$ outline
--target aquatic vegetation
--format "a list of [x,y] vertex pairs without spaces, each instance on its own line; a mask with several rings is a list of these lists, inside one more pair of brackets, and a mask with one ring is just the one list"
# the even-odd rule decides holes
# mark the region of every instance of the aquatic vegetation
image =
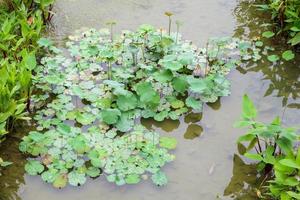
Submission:
[[0,176],[1,174],[1,168],[3,168],[12,164],[12,162],[4,161],[0,156]]
[[[37,123],[37,130],[29,133],[20,144],[20,151],[30,154],[36,159],[29,160],[25,168],[30,175],[41,175],[43,180],[59,188],[63,187],[68,183],[75,186],[84,184],[86,177],[97,177],[102,173],[106,175],[108,181],[121,185],[126,184],[136,184],[149,173],[152,173],[152,180],[157,185],[166,185],[167,179],[160,168],[175,158],[167,152],[176,147],[177,142],[174,138],[160,137],[158,133],[151,132],[136,123],[141,118],[152,118],[156,121],[162,121],[166,119],[175,120],[190,110],[201,112],[203,103],[217,101],[219,97],[230,95],[230,83],[225,77],[231,69],[241,62],[241,58],[247,54],[242,41],[229,38],[212,39],[206,48],[200,49],[188,41],[183,41],[178,33],[167,33],[161,30],[155,30],[151,25],[143,25],[135,32],[123,31],[121,35],[112,37],[111,33],[106,29],[98,31],[93,29],[85,31],[79,31],[66,42],[66,50],[61,50],[53,46],[51,41],[44,38],[37,43],[48,50],[50,56],[42,58],[40,66],[34,69],[35,75],[33,79],[36,88],[43,92],[33,97],[33,101],[41,107],[34,118]],[[46,105],[40,102],[51,101]]]
[[[258,170],[260,171],[264,170],[265,176],[266,177],[261,184],[261,185],[265,184],[265,181],[269,179],[268,184],[267,182],[268,193],[261,195],[264,196],[270,196],[276,199],[299,199],[300,192],[299,187],[300,181],[299,183],[300,155],[300,148],[296,145],[299,141],[299,134],[297,134],[295,128],[283,128],[279,117],[277,117],[269,124],[254,121],[257,116],[257,111],[253,103],[246,94],[243,99],[243,107],[242,120],[236,123],[235,127],[248,127],[249,131],[238,139],[238,142],[248,142],[244,156],[248,158],[259,162],[258,165]],[[254,148],[255,152],[252,152]]]
[[[259,9],[264,11],[266,12],[270,12],[273,20],[277,23],[278,23],[276,34],[281,34],[282,34],[286,35],[288,39],[288,43],[292,45],[293,46],[298,45],[300,42],[300,2],[297,0],[267,0],[264,4],[260,5],[256,5]],[[275,33],[271,31],[263,32],[263,36],[270,38],[274,36],[275,34]]]
[[50,14],[45,11],[53,1],[16,1],[7,1],[0,5],[1,14],[0,15],[0,67],[0,142],[4,137],[4,135],[10,131],[15,121],[21,119],[28,119],[25,115],[24,111],[26,107],[29,109],[31,90],[31,72],[37,66],[36,56],[38,48],[37,47],[37,42],[40,37],[44,25],[43,16],[47,18]]

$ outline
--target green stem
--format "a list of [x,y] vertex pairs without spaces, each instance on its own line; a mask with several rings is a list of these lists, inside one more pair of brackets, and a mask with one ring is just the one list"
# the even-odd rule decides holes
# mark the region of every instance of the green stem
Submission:
[[111,72],[112,68],[111,70],[111,64],[112,63],[108,62],[108,79],[111,80],[112,76],[112,70]]
[[176,45],[178,41],[179,30],[179,26],[177,25],[176,39]]
[[172,20],[171,22],[171,17],[169,17],[169,28],[168,33],[170,37],[171,31],[171,24]]

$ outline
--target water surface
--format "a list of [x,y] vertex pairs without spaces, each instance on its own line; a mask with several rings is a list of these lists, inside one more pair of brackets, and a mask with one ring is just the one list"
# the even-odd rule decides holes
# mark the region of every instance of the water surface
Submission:
[[[229,78],[232,83],[232,96],[222,98],[214,104],[205,105],[203,114],[197,113],[191,113],[177,121],[168,120],[163,122],[156,122],[152,120],[142,120],[142,124],[159,132],[163,135],[171,135],[178,139],[178,148],[172,152],[176,155],[175,161],[167,165],[164,169],[169,179],[168,185],[164,187],[156,187],[149,180],[135,186],[123,186],[119,187],[107,182],[104,177],[89,181],[83,186],[75,188],[70,186],[62,190],[58,190],[43,182],[39,176],[33,177],[24,174],[23,166],[25,157],[17,152],[17,142],[14,138],[10,138],[2,145],[0,153],[2,157],[16,163],[3,172],[4,176],[0,177],[0,199],[7,200],[15,199],[22,200],[85,200],[97,200],[101,199],[118,200],[148,200],[152,199],[179,200],[185,199],[192,200],[235,199],[249,200],[256,199],[254,189],[257,185],[257,179],[254,165],[246,162],[239,154],[235,140],[245,131],[232,128],[233,123],[240,118],[242,97],[246,92],[253,99],[259,110],[259,120],[269,122],[277,115],[281,116],[285,125],[296,125],[300,123],[299,101],[300,89],[299,80],[300,73],[299,60],[292,63],[283,63],[277,66],[265,60],[258,63],[250,63],[246,66],[241,66],[231,72]],[[53,20],[55,40],[63,40],[66,36],[82,26],[100,28],[104,27],[106,22],[110,20],[117,21],[116,31],[127,29],[133,30],[141,24],[146,23],[152,24],[158,27],[167,27],[167,18],[162,14],[166,11],[174,12],[175,18],[185,22],[181,30],[184,37],[199,45],[204,45],[209,37],[222,36],[232,36],[248,38],[257,37],[261,29],[258,24],[266,20],[242,0],[128,0],[57,0],[55,8],[57,14]],[[25,129],[20,127],[15,135],[21,135],[26,133]],[[280,50],[282,43],[268,43]]]

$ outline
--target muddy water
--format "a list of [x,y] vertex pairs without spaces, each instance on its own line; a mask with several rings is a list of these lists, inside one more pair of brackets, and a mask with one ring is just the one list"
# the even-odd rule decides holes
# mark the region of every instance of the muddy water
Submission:
[[[241,100],[244,93],[248,93],[258,107],[260,115],[259,119],[267,122],[277,115],[281,116],[285,125],[297,125],[300,121],[299,102],[300,88],[299,81],[300,71],[299,66],[300,60],[290,63],[284,63],[280,65],[274,65],[264,60],[258,63],[251,63],[246,66],[241,66],[231,72],[229,76],[232,83],[232,95],[221,99],[217,103],[205,106],[203,114],[192,113],[178,121],[167,121],[160,123],[149,120],[143,120],[142,123],[147,127],[158,131],[163,135],[172,135],[178,139],[178,148],[173,152],[176,156],[176,160],[168,165],[164,169],[168,176],[170,182],[166,187],[158,188],[149,181],[145,181],[139,185],[118,187],[109,183],[102,176],[95,180],[90,180],[84,186],[76,188],[68,187],[62,190],[57,190],[42,182],[40,177],[32,177],[25,175],[23,170],[24,158],[16,149],[17,143],[14,138],[9,138],[1,148],[1,156],[17,163],[3,172],[4,176],[0,177],[0,200],[3,195],[5,200],[15,199],[26,200],[99,200],[103,199],[144,200],[152,199],[175,200],[187,199],[192,200],[239,199],[245,200],[256,199],[253,191],[257,181],[255,174],[255,166],[244,162],[238,154],[238,148],[235,142],[238,136],[245,132],[232,128],[232,124],[239,118],[241,110]],[[249,5],[242,0],[238,1],[233,0],[130,0],[57,0],[56,8],[57,14],[54,20],[54,34],[57,40],[62,40],[66,35],[83,26],[100,28],[104,26],[106,21],[113,19],[118,22],[117,31],[124,29],[133,29],[144,22],[159,26],[167,27],[167,19],[162,15],[166,11],[173,11],[178,19],[185,23],[181,31],[185,37],[200,45],[204,44],[209,37],[217,36],[256,37],[262,29],[256,25],[264,21],[263,16],[259,16]],[[283,43],[275,42],[268,44],[280,49]]]

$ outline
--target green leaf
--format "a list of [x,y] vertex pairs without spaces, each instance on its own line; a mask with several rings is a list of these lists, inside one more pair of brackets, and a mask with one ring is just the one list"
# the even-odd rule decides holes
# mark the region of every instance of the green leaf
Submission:
[[300,32],[296,34],[293,38],[288,41],[288,43],[289,43],[293,44],[291,45],[294,46],[300,43]]
[[26,164],[25,166],[25,170],[28,174],[33,175],[37,175],[44,171],[44,166],[38,161],[34,160],[29,160]]
[[159,143],[161,147],[163,147],[169,149],[175,149],[177,145],[177,140],[175,138],[167,137],[161,137],[160,139],[160,143]]
[[31,52],[27,54],[26,55],[24,58],[23,57],[25,65],[27,69],[31,71],[36,68],[37,63],[36,60],[35,52]]
[[184,93],[188,88],[188,82],[186,81],[186,77],[181,76],[179,77],[175,77],[172,82],[172,84],[174,88],[177,92]]
[[93,178],[100,176],[101,172],[99,168],[93,167],[89,167],[86,172],[87,175]]
[[153,74],[154,79],[155,79],[160,82],[163,83],[170,81],[173,79],[173,75],[172,71],[168,70],[161,70],[163,71],[158,71]]
[[168,69],[172,71],[176,71],[182,69],[183,67],[183,65],[178,61],[164,61],[163,64],[162,64],[165,69]]
[[300,199],[300,193],[296,193],[292,191],[288,191],[287,194],[291,197],[295,198],[296,199]]
[[262,41],[259,41],[255,42],[255,45],[258,47],[262,47],[263,46],[263,42]]
[[89,125],[95,121],[96,118],[97,117],[93,115],[93,114],[85,112],[86,113],[82,113],[78,112],[77,114],[76,112],[76,121],[82,124],[83,125]]
[[119,95],[117,98],[117,104],[119,109],[123,111],[126,111],[131,110],[135,108],[136,108],[137,104],[137,99],[135,95],[131,92],[127,92],[129,93],[125,95]]
[[271,62],[275,62],[279,60],[280,59],[278,55],[271,55],[266,58]]
[[127,184],[136,184],[140,182],[140,176],[137,174],[130,174],[126,176],[125,181]]
[[58,170],[54,169],[50,169],[47,171],[43,172],[41,176],[44,181],[48,183],[53,183],[56,179],[58,175]]
[[156,184],[158,186],[162,186],[166,185],[168,181],[166,176],[163,172],[159,171],[157,173],[153,174],[151,178],[154,184]]
[[76,172],[77,171],[73,171],[68,174],[68,178],[70,185],[75,186],[83,185],[86,181],[86,179],[85,174]]
[[297,164],[295,160],[290,159],[286,158],[287,159],[283,159],[278,162],[283,165],[288,167],[300,169],[300,165]]
[[244,121],[239,121],[234,123],[234,127],[237,128],[247,127],[252,125],[255,123],[252,121],[246,120]]
[[196,99],[193,97],[189,96],[186,100],[186,104],[187,106],[192,108],[193,109],[197,111],[202,111],[203,102],[200,102],[202,101]]
[[126,132],[130,130],[131,130],[134,125],[134,121],[133,119],[129,119],[128,116],[127,116],[124,114],[122,114],[119,120],[116,125],[117,129],[122,132]]
[[58,131],[63,134],[66,135],[70,133],[71,131],[71,127],[69,125],[62,123],[60,124],[58,124],[57,127],[57,131]]
[[67,175],[65,174],[61,174],[59,175],[58,175],[55,179],[53,183],[53,186],[56,188],[64,188],[66,185],[68,181]]
[[245,153],[244,156],[250,159],[258,161],[262,161],[263,159],[263,157],[261,155],[257,154]]
[[193,63],[194,55],[193,53],[187,52],[185,53],[183,53],[178,56],[178,61],[183,65],[191,65]]
[[257,115],[257,111],[255,107],[253,102],[252,102],[248,96],[249,95],[244,95],[243,98],[243,117],[247,119],[252,119],[256,117]]
[[159,105],[160,101],[160,97],[158,93],[154,90],[151,84],[152,83],[146,82],[141,82],[136,85],[135,84],[135,88],[137,92],[137,93],[140,97],[140,100],[141,102],[144,106],[145,107],[153,109],[157,107]]
[[160,112],[154,116],[154,120],[159,121],[163,121],[167,116],[168,118],[168,111],[164,110],[166,111],[162,111]]
[[262,36],[266,38],[270,38],[274,36],[275,34],[276,33],[269,31],[265,31],[267,32],[263,32]]
[[72,147],[77,153],[82,154],[88,151],[89,150],[89,146],[87,144],[88,141],[87,140],[83,135],[79,135],[77,136],[69,141],[69,142]]
[[52,41],[46,38],[40,38],[38,41],[39,46],[42,47],[47,47],[45,48],[52,46],[53,42],[52,44]]
[[286,50],[288,51],[283,52],[282,57],[284,59],[287,61],[293,60],[295,58],[295,54],[290,50]]
[[117,123],[120,116],[121,116],[121,112],[117,109],[106,109],[101,112],[101,117],[104,123],[105,122],[107,124],[113,124]]

